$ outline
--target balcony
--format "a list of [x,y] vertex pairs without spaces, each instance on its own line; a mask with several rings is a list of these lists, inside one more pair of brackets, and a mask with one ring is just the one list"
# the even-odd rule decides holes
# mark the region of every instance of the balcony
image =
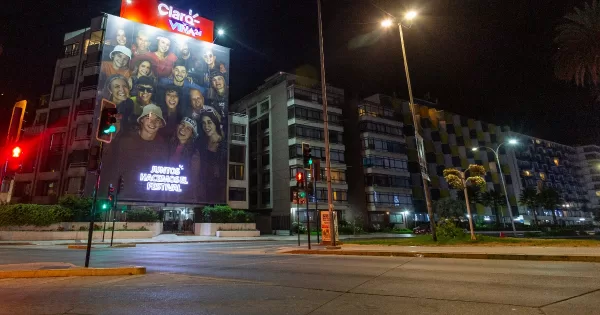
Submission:
[[87,170],[87,162],[73,162],[75,163],[70,163],[67,172],[67,176],[70,177],[85,177]]
[[32,126],[24,128],[24,134],[31,135],[36,135],[40,134],[45,130],[45,126],[43,125],[34,125],[36,126]]
[[85,66],[82,71],[83,77],[92,75],[96,75],[100,73],[100,62],[93,62],[91,63],[86,63]]

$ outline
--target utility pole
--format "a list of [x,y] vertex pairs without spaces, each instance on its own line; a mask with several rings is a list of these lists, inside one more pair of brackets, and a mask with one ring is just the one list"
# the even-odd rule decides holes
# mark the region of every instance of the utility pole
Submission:
[[94,222],[98,190],[99,188],[102,163],[103,143],[100,143],[99,156],[98,168],[96,174],[96,181],[93,194],[94,195],[90,217],[90,223],[88,233],[88,237],[86,250],[85,265],[86,268],[89,267],[89,263],[91,251],[91,247],[93,235],[94,227]]
[[[307,226],[307,231],[308,237],[307,235],[308,246],[309,251],[311,248],[311,238],[310,221],[309,202],[308,194],[306,194],[306,206]],[[307,178],[307,172],[306,168],[304,172],[305,174],[305,181]],[[308,191],[308,182],[306,186],[306,187]],[[312,170],[312,169],[313,168],[309,169]],[[313,188],[314,190],[314,185]]]
[[331,179],[330,145],[329,140],[328,120],[326,79],[324,53],[323,40],[322,19],[321,0],[317,0],[318,10],[318,23],[319,37],[320,57],[321,79],[321,84],[323,108],[324,126],[324,136],[326,167],[327,193],[328,207],[330,220],[331,242],[332,247],[336,247],[336,242],[335,238],[336,234],[336,229],[334,217],[333,201]]

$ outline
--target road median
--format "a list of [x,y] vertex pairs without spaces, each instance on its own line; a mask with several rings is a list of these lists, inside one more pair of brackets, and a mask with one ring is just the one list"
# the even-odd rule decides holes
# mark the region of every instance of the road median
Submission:
[[139,275],[146,274],[146,267],[136,266],[129,266],[125,267],[105,268],[84,268],[54,269],[16,270],[6,270],[4,271],[0,270],[0,278],[33,278],[56,277],[87,276],[110,276],[133,275]]
[[338,250],[317,249],[313,250],[299,249],[280,251],[281,254],[328,255],[368,256],[393,257],[407,257],[444,258],[467,259],[482,259],[505,260],[549,261],[584,262],[593,262],[600,263],[600,256],[590,255],[543,255],[499,253],[475,253],[453,252],[433,252],[429,251],[425,252],[413,251],[357,250],[346,250],[342,249]]

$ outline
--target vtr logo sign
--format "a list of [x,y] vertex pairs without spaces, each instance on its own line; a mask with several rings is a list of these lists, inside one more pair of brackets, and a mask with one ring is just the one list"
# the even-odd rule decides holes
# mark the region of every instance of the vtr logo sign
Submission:
[[200,14],[193,14],[193,12],[190,8],[188,15],[175,9],[171,6],[169,6],[161,2],[158,6],[158,14],[162,16],[168,16],[171,29],[185,34],[194,37],[198,36],[202,36],[202,31],[194,26],[201,23],[197,20]]
[[152,26],[172,32],[180,33],[201,40],[211,42],[213,41],[213,35],[214,23],[211,21],[202,17],[191,9],[187,10],[181,10],[173,7],[158,0],[122,0],[120,17],[136,22]]

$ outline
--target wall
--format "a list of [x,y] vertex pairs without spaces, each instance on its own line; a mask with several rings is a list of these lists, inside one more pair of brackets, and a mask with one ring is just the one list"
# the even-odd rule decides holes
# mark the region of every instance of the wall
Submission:
[[216,233],[218,230],[227,231],[256,230],[256,223],[195,223],[194,230],[194,235],[205,236],[216,236]]
[[[40,231],[0,231],[0,241],[42,241],[65,240],[87,240],[88,236],[88,231],[50,231],[46,232]],[[136,239],[153,238],[153,231],[115,231],[114,235],[114,239]],[[102,231],[94,231],[92,239],[95,240],[102,240]],[[105,241],[111,239],[111,232],[106,230],[105,237]]]
[[[45,233],[54,232],[85,232],[87,236],[88,231],[80,231],[80,227],[89,228],[89,222],[63,222],[40,227],[36,226],[14,226],[0,227],[0,232],[41,232]],[[161,234],[163,226],[162,222],[115,222],[115,234],[121,231],[117,231],[124,228],[126,223],[129,230],[135,230],[144,227],[149,230],[147,232],[151,233],[151,237]],[[108,229],[112,227],[112,222],[106,222],[106,228]],[[104,222],[96,222],[93,224],[104,227]],[[122,231],[125,232],[139,232],[137,231]],[[59,227],[63,229],[63,231],[58,231]],[[138,231],[142,233],[147,231]]]
[[271,190],[271,194],[272,216],[285,215],[289,215],[290,211],[290,183],[289,160],[288,127],[288,116],[287,81],[284,81],[271,90],[270,136],[270,160],[271,180],[270,184]]

